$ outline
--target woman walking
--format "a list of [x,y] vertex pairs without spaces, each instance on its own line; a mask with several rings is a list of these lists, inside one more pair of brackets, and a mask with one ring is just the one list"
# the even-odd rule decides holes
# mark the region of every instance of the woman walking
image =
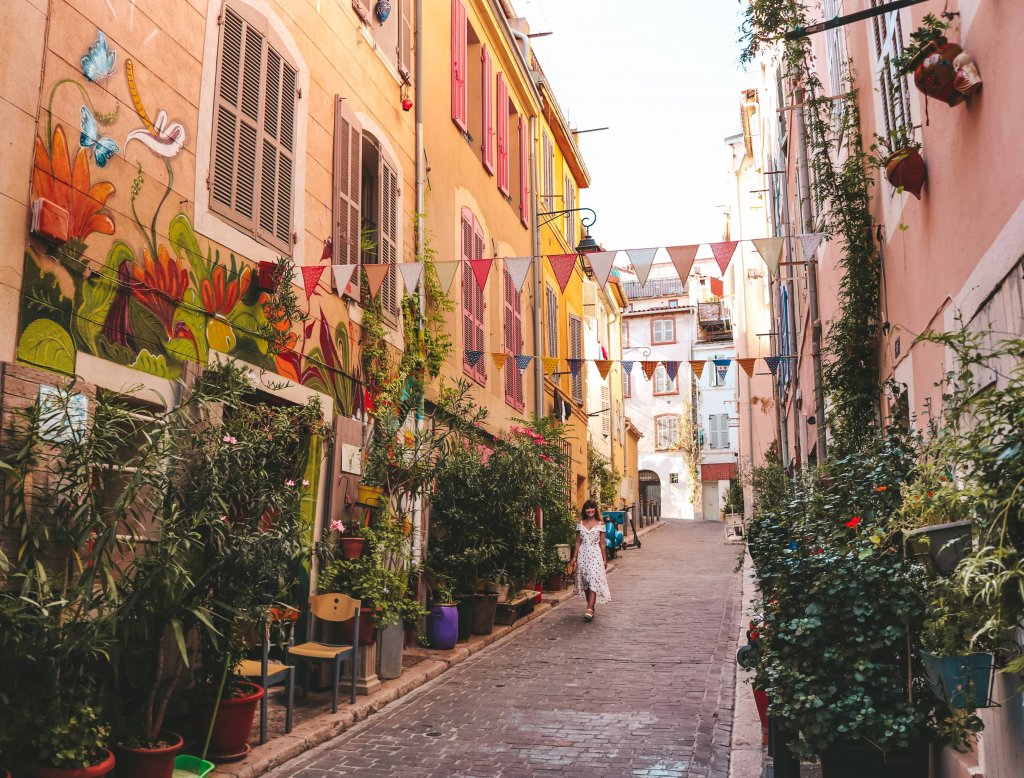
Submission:
[[581,520],[577,527],[576,541],[572,559],[575,570],[575,582],[574,595],[586,594],[587,606],[584,617],[589,623],[594,617],[596,603],[605,604],[611,602],[606,573],[607,564],[604,523],[599,514],[597,504],[591,499],[584,503],[581,514]]

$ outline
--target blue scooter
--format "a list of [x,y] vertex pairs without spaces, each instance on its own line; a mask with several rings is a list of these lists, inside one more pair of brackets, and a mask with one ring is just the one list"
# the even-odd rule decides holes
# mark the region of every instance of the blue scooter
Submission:
[[614,559],[617,551],[624,547],[624,534],[618,527],[625,524],[626,516],[625,511],[603,511],[602,513],[605,523],[606,547],[607,555],[608,559]]

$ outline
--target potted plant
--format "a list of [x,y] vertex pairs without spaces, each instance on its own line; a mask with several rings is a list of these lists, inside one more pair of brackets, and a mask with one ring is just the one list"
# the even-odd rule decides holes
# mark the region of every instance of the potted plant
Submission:
[[426,620],[426,636],[430,648],[440,650],[448,650],[454,648],[458,639],[458,614],[452,590],[443,582],[439,581],[434,584],[431,597],[432,602],[429,608]]
[[910,44],[892,61],[897,74],[913,74],[915,86],[926,95],[942,101],[951,106],[957,105],[980,88],[981,80],[969,56],[965,59],[960,59],[964,52],[960,45],[947,41],[945,34],[951,22],[928,13],[923,19],[920,27],[910,34]]
[[885,136],[876,134],[872,149],[874,162],[883,170],[886,178],[897,191],[906,191],[919,199],[925,179],[926,169],[924,161],[920,153],[921,143],[914,140],[906,130],[893,130]]
[[[902,486],[903,505],[900,510],[907,554],[922,564],[933,574],[950,575],[958,564],[972,550],[972,491],[969,486],[958,484],[952,469],[946,467],[941,458],[936,460],[934,452],[926,450],[921,453],[913,471],[915,478]],[[937,439],[934,449],[941,447],[941,439]]]

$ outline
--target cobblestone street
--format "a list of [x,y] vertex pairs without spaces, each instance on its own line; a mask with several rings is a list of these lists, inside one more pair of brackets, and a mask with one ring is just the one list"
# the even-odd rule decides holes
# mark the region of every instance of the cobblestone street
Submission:
[[722,544],[722,524],[673,522],[643,540],[643,549],[625,551],[610,579],[614,603],[599,608],[593,624],[583,623],[583,600],[576,598],[340,737],[270,773],[277,777],[380,776],[710,776],[724,778],[728,774],[734,690],[734,651],[740,596],[739,575],[733,571],[740,548]]

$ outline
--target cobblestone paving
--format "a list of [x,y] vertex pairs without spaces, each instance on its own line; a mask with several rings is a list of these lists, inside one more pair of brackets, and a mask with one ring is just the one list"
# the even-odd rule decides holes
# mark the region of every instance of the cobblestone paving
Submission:
[[643,539],[643,549],[626,551],[609,581],[614,603],[599,607],[594,623],[584,623],[582,597],[564,604],[504,642],[476,656],[338,738],[270,773],[273,777],[330,778],[337,776],[484,777],[497,776],[623,776],[727,778],[734,692],[733,655],[740,597],[739,575],[733,572],[740,548],[722,544],[722,524],[675,522]]

